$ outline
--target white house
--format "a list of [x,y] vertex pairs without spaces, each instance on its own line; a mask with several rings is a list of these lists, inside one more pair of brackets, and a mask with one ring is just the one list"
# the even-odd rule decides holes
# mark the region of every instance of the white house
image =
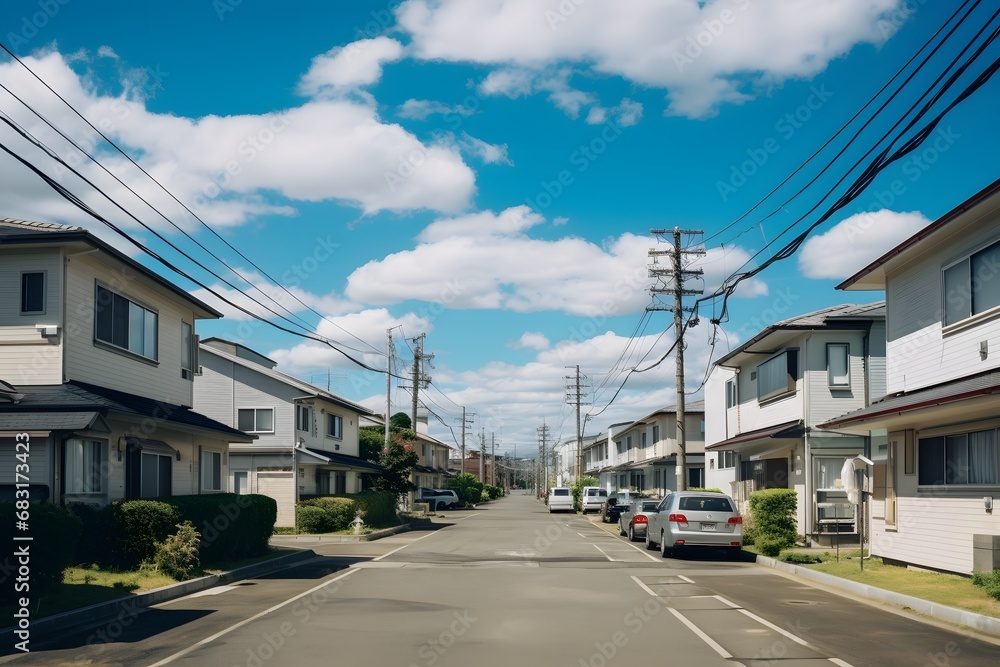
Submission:
[[829,533],[857,535],[858,517],[847,499],[840,473],[846,459],[865,452],[866,436],[816,430],[817,425],[843,413],[866,406],[872,398],[884,395],[884,304],[880,302],[859,306],[843,304],[772,324],[716,362],[705,390],[706,421],[710,426],[705,448],[708,465],[706,485],[730,491],[736,500],[744,504],[750,492],[763,488],[794,488],[798,496],[798,532],[815,541],[830,541]]
[[296,502],[305,496],[358,492],[362,490],[360,475],[378,471],[377,465],[359,457],[359,426],[361,417],[374,414],[366,408],[277,370],[275,362],[241,344],[210,337],[200,344],[201,373],[194,383],[195,406],[205,414],[258,437],[253,443],[231,443],[229,472],[231,488],[236,493],[259,493],[274,498],[278,504],[277,526],[294,526]]
[[28,453],[32,498],[62,503],[77,502],[103,504],[123,499],[228,491],[228,443],[251,443],[254,437],[192,410],[194,377],[198,371],[196,320],[220,318],[220,313],[80,227],[0,219],[0,346],[0,378],[6,382],[0,395],[1,496],[13,499],[17,450]]
[[[679,450],[677,434],[677,412],[674,406],[657,410],[635,421],[612,425],[608,428],[606,465],[601,470],[601,482],[610,490],[630,490],[660,496],[677,489],[676,467]],[[685,445],[685,486],[689,488],[702,487],[705,483],[705,425],[704,402],[698,401],[686,405],[684,425]]]
[[1000,179],[840,284],[842,290],[884,290],[886,302],[887,395],[863,409],[827,420],[820,426],[835,431],[870,435],[872,440],[871,553],[889,560],[960,573],[1000,568],[1000,513],[991,508],[1000,491],[1000,447],[997,430],[1000,426]]

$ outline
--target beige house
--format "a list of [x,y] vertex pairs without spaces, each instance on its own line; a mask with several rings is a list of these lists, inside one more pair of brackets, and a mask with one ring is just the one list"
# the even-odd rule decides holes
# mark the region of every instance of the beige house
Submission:
[[228,443],[250,443],[253,437],[192,410],[194,378],[198,371],[196,320],[221,318],[220,313],[81,228],[8,219],[0,221],[0,320],[0,446],[5,453],[0,462],[0,496],[13,498],[17,444],[30,441],[30,486],[33,498],[61,503],[78,502],[101,504],[123,499],[228,491]]
[[241,344],[211,337],[200,344],[201,373],[195,381],[194,396],[196,408],[215,419],[256,436],[254,443],[232,442],[228,478],[232,489],[236,493],[259,493],[274,498],[278,505],[277,526],[295,526],[295,502],[307,496],[353,493],[362,491],[362,475],[379,471],[379,466],[359,457],[359,430],[361,419],[372,414],[367,408],[277,370],[275,362]]
[[831,431],[856,433],[871,437],[871,553],[889,560],[960,573],[1000,568],[1000,513],[992,507],[1000,497],[1000,187],[998,180],[839,285],[839,289],[884,291],[886,302],[886,395],[865,408],[826,420],[820,426]]

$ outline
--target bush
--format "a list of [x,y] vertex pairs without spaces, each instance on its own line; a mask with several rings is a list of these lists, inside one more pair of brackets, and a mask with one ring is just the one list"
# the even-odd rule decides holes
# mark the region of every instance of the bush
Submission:
[[448,482],[448,488],[455,490],[461,502],[465,505],[470,505],[480,502],[482,498],[483,484],[478,481],[475,476],[470,473],[461,473]]
[[972,582],[978,587],[983,588],[986,594],[995,599],[1000,600],[1000,570],[994,570],[991,572],[977,572],[972,575]]
[[[396,497],[390,493],[373,491],[348,496],[344,496],[355,501],[358,510],[362,513],[362,517],[367,526],[377,528],[393,527],[399,525]],[[354,513],[351,513],[350,520],[354,520]]]
[[[301,501],[299,507],[318,507],[325,513],[325,517],[319,525],[323,530],[303,530],[303,532],[333,532],[346,529],[354,519],[358,509],[358,505],[354,499],[343,497],[324,496]],[[317,519],[310,519],[311,523]]]
[[73,555],[73,563],[80,564],[108,564],[112,563],[115,546],[112,537],[115,533],[113,513],[114,509],[111,505],[99,506],[82,503],[67,504],[67,508],[82,521],[82,535],[93,536],[102,536],[102,539],[80,539]]
[[794,564],[807,564],[822,563],[824,559],[820,555],[797,552],[792,551],[784,554],[780,559],[784,562]]
[[162,543],[174,531],[175,527],[181,520],[181,515],[176,508],[163,502],[148,500],[133,500],[113,503],[110,510],[111,530],[109,536],[110,556],[105,564],[115,568],[131,570],[144,561],[152,560],[156,554],[158,543]]
[[[0,537],[7,550],[3,562],[10,565],[0,576],[0,602],[10,602],[22,597],[28,597],[34,600],[59,585],[63,579],[63,570],[72,564],[73,555],[82,532],[82,521],[65,508],[49,503],[31,503],[27,510],[12,503],[0,503]],[[16,551],[23,546],[27,546],[30,556],[30,591],[16,591],[14,578],[17,572]],[[30,529],[20,534],[33,537],[31,542],[13,541],[15,525],[19,512],[29,511],[28,524]]]
[[352,522],[359,513],[367,526],[378,528],[395,526],[399,524],[396,508],[396,498],[394,494],[386,492],[365,492],[359,494],[317,497],[301,501],[297,509],[297,526],[302,533],[322,533],[333,532],[349,528]]
[[789,547],[795,544],[797,533],[795,514],[797,507],[797,495],[793,489],[765,489],[750,493],[750,510],[756,533],[756,543],[758,547],[766,537],[778,540],[783,547]]
[[180,581],[192,578],[200,569],[199,549],[200,537],[193,524],[188,520],[176,525],[177,532],[169,536],[162,544],[158,544],[155,556],[154,563],[159,571]]
[[326,533],[334,531],[334,525],[333,518],[321,507],[314,505],[304,505],[300,503],[296,510],[296,525],[299,532],[313,534]]
[[600,484],[599,479],[592,477],[586,476],[579,479],[572,485],[571,490],[573,495],[574,507],[578,509],[582,507],[582,491],[585,486],[599,486]]
[[483,493],[486,500],[495,500],[503,495],[503,488],[491,485],[484,485]]
[[720,488],[710,487],[712,488],[706,487],[693,487],[686,490],[693,491],[713,492],[720,493],[724,493]]
[[268,548],[268,540],[272,534],[277,515],[277,505],[275,499],[259,494],[246,494],[222,493],[214,494],[166,497],[158,499],[178,509],[182,519],[191,521],[201,535],[201,546],[200,555],[203,565],[239,560],[265,554]]
[[759,553],[767,557],[776,558],[780,555],[781,550],[786,546],[785,542],[783,538],[770,535],[757,535],[755,542],[755,547]]
[[743,529],[743,546],[753,546],[756,541],[757,533],[756,529],[753,525],[749,525],[745,518],[744,520]]

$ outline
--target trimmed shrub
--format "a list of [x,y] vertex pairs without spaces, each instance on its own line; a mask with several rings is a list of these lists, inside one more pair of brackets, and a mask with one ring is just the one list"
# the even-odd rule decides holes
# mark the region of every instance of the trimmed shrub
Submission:
[[[0,574],[0,602],[9,602],[25,596],[34,600],[62,583],[64,569],[72,564],[73,555],[82,532],[82,521],[65,508],[49,503],[32,503],[25,509],[12,503],[0,503],[0,537],[8,550],[0,562],[5,566]],[[20,592],[15,589],[18,566],[17,550],[26,547],[30,556],[30,590]],[[13,541],[15,526],[19,513],[26,511],[28,515],[27,521],[29,529],[19,534],[33,537],[31,542]]]
[[792,564],[807,564],[822,563],[823,559],[820,555],[797,552],[792,551],[784,554],[780,559],[784,562]]
[[192,578],[200,569],[199,549],[200,535],[189,520],[176,525],[177,531],[171,535],[161,544],[157,544],[157,551],[154,558],[154,563],[159,571],[180,581]]
[[165,497],[157,499],[178,509],[182,519],[191,521],[201,536],[200,556],[203,564],[208,565],[258,556],[267,552],[269,539],[272,534],[277,515],[277,502],[270,497],[258,494],[213,494]]
[[755,547],[762,555],[773,558],[777,558],[780,554],[781,550],[786,546],[784,540],[780,537],[769,535],[757,535],[755,542]]
[[170,535],[181,520],[181,516],[177,509],[166,503],[152,500],[132,500],[113,503],[111,507],[110,557],[107,564],[113,567],[128,570],[133,569],[144,561],[150,561],[155,557],[158,545]]
[[469,505],[481,502],[483,486],[472,473],[461,473],[454,478],[448,481],[448,488],[455,490],[460,500],[465,505]]
[[711,488],[707,487],[691,487],[686,490],[693,491],[698,491],[711,492],[722,493],[722,490],[720,488],[712,487]]
[[66,507],[82,521],[82,535],[91,536],[102,536],[102,539],[80,539],[73,555],[73,564],[108,564],[112,562],[115,549],[114,509],[111,505],[97,506],[81,503],[72,503]]
[[982,588],[986,594],[995,599],[1000,601],[1000,570],[994,570],[991,572],[981,572],[973,573],[972,578],[972,582],[978,587]]
[[319,532],[321,533],[332,532],[346,529],[354,518],[357,510],[357,503],[351,498],[326,496],[300,501],[299,510],[310,508],[319,508],[323,513],[322,519],[314,512],[307,512],[305,527],[297,517],[298,524],[301,531],[311,533]]
[[789,547],[794,545],[797,538],[797,530],[795,516],[797,505],[797,496],[795,491],[791,489],[765,489],[750,493],[749,501],[751,514],[756,531],[756,544],[759,546],[765,538],[774,538],[780,541],[782,547]]
[[[357,510],[361,511],[363,520],[368,527],[383,528],[396,526],[400,523],[396,508],[397,500],[393,494],[372,491],[342,497],[350,498],[356,502]],[[349,518],[348,523],[354,519],[355,515],[353,511]]]
[[300,503],[296,510],[296,526],[301,533],[315,534],[332,532],[334,528],[332,519],[324,509],[315,505],[303,505]]

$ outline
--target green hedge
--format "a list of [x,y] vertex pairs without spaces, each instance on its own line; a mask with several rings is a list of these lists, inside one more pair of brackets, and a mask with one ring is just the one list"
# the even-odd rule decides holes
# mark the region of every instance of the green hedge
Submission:
[[214,494],[164,497],[157,499],[174,507],[180,512],[181,519],[191,521],[201,536],[200,558],[203,565],[243,559],[267,553],[269,539],[272,534],[277,515],[277,505],[275,499],[259,494],[245,494],[223,493]]
[[301,501],[297,507],[296,520],[299,531],[307,533],[324,533],[347,529],[359,511],[366,526],[372,528],[384,528],[398,525],[399,521],[396,509],[396,498],[393,494],[384,492],[364,492],[356,494],[317,497]]
[[110,566],[128,570],[135,568],[144,561],[151,561],[156,554],[158,543],[164,542],[168,536],[176,531],[176,525],[181,522],[181,514],[177,508],[164,502],[149,500],[134,500],[114,503],[110,506],[112,532],[108,537],[113,549]]
[[470,473],[460,473],[454,478],[449,479],[447,483],[447,488],[455,490],[461,502],[465,505],[475,504],[481,502],[484,485],[477,480],[475,476]]
[[777,543],[785,547],[793,546],[797,538],[797,529],[795,515],[797,508],[797,495],[793,489],[765,489],[750,493],[750,510],[755,530],[756,544],[760,547],[765,543]]
[[[6,603],[26,597],[33,601],[61,583],[64,569],[72,564],[74,552],[82,533],[82,522],[65,508],[49,503],[32,503],[26,508],[18,508],[15,503],[0,503],[0,533],[6,552],[0,561],[0,602]],[[14,541],[16,521],[20,512],[27,512],[28,530],[15,534],[32,537],[31,541]],[[20,568],[25,565],[17,554],[22,547],[27,547],[28,555],[29,581],[17,582]],[[30,585],[28,590],[17,590],[18,583]]]

